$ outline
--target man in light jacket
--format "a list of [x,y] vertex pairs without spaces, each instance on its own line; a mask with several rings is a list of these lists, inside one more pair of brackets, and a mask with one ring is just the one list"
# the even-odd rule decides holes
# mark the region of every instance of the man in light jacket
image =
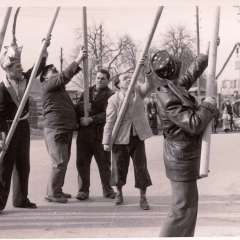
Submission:
[[[149,210],[149,205],[146,198],[146,188],[152,184],[147,167],[147,161],[144,140],[152,136],[152,135],[145,112],[143,100],[146,96],[154,87],[154,83],[150,81],[146,80],[144,84],[137,84],[133,92],[128,108],[120,126],[118,133],[112,147],[112,168],[113,166],[111,181],[111,185],[117,187],[117,195],[114,201],[116,205],[122,204],[123,200],[122,188],[126,183],[127,174],[130,161],[130,157],[132,158],[134,167],[135,181],[135,187],[140,189],[140,207],[144,210]],[[121,90],[109,98],[108,102],[106,122],[104,129],[103,140],[102,142],[106,151],[111,151],[110,143],[111,135],[120,109],[123,102],[131,80],[131,75],[127,74],[124,74],[119,77],[115,83],[115,86]],[[141,63],[143,65],[144,58]]]

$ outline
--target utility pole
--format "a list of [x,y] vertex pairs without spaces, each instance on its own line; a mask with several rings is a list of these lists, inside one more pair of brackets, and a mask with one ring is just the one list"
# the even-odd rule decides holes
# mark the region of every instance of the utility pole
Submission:
[[102,24],[100,24],[100,30],[99,45],[99,70],[102,69]]
[[61,46],[60,57],[60,72],[62,72],[63,61],[62,54],[62,48]]
[[[199,15],[198,6],[196,6],[196,24],[197,30],[196,28],[197,36],[197,55],[201,54],[200,53],[200,49],[199,38]],[[197,82],[197,93],[199,97],[200,95],[200,81],[198,80],[200,80],[198,77]]]

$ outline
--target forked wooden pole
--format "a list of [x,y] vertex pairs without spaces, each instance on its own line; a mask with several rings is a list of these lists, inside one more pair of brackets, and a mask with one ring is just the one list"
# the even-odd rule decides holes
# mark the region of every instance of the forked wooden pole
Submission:
[[7,27],[11,12],[12,8],[13,7],[8,7],[6,10],[5,14],[4,15],[3,21],[0,29],[0,50],[1,52],[3,42],[4,40],[5,35]]
[[[88,107],[89,105],[89,80],[88,63],[88,57],[87,57],[83,59],[83,67],[84,85],[84,115],[85,117],[89,117]],[[83,7],[83,42],[84,48],[87,52],[88,50],[88,44],[87,27],[87,16],[86,7]]]
[[[207,81],[206,92],[206,96],[209,96],[214,97],[215,81],[216,66],[217,58],[217,40],[219,35],[220,13],[220,9],[219,5],[216,9],[214,20],[214,29],[211,41],[210,42],[210,47],[208,65]],[[211,137],[212,121],[211,121],[203,132],[202,143],[201,157],[200,164],[200,171],[199,173],[200,177],[208,177],[209,165],[210,148],[211,142]]]
[[[28,99],[32,84],[35,79],[40,63],[42,59],[42,55],[45,50],[46,46],[45,45],[45,41],[43,41],[35,64],[32,71],[31,76],[23,97],[20,104],[17,112],[14,119],[10,129],[7,136],[5,143],[5,150],[0,153],[0,159],[2,160],[6,151],[7,151],[8,147],[15,130],[27,100]],[[60,7],[57,7],[54,12],[51,22],[46,35],[45,38],[45,40],[49,39],[57,17],[60,9]]]
[[111,147],[116,137],[123,118],[128,107],[132,92],[139,76],[141,69],[141,67],[140,62],[143,57],[147,55],[148,51],[158,23],[163,10],[163,6],[162,6],[158,8],[157,12],[153,25],[149,34],[148,37],[147,41],[144,47],[139,60],[136,68],[134,72],[125,97],[123,103],[121,107],[115,124],[113,129],[110,142],[110,145]]

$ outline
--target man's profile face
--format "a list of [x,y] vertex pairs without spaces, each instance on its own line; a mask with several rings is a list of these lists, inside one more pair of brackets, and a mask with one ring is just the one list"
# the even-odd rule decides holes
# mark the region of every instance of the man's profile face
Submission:
[[235,98],[236,97],[238,96],[238,92],[234,92],[233,94]]
[[108,78],[107,80],[107,75],[100,72],[98,72],[96,76],[96,88],[98,89],[102,89],[108,86],[109,82]]
[[45,79],[46,81],[50,79],[51,79],[52,76],[60,72],[55,68],[57,67],[52,66],[52,67],[48,69],[47,73],[45,75]]
[[21,63],[19,62],[20,63],[15,63],[13,64],[9,67],[8,67],[6,71],[9,75],[8,77],[11,79],[16,80],[20,80],[22,77],[22,73],[23,69]]
[[122,89],[127,90],[131,81],[131,75],[127,74],[124,74],[120,76],[119,79],[119,83],[118,85],[120,89]]

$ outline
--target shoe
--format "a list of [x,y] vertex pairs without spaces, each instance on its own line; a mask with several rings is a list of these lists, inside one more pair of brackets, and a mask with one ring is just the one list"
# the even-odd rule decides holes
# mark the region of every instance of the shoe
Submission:
[[68,202],[68,199],[61,196],[61,197],[46,196],[45,195],[45,199],[50,202],[64,203]]
[[117,194],[113,202],[116,204],[114,205],[121,205],[123,201],[123,197],[122,193],[117,193]]
[[81,200],[85,200],[89,198],[89,193],[83,192],[79,192],[76,197],[76,199]]
[[113,191],[108,194],[102,196],[105,196],[103,197],[110,198],[115,198],[117,194],[117,193]]
[[69,194],[62,192],[61,195],[61,197],[66,198],[71,198],[72,197],[71,194]]
[[28,199],[24,199],[21,204],[22,205],[18,205],[14,207],[21,208],[26,208],[33,209],[37,208],[37,205],[35,203],[29,202],[31,201],[27,198]]
[[140,199],[140,206],[142,209],[143,210],[149,210],[149,205],[147,201],[146,197],[141,196]]

